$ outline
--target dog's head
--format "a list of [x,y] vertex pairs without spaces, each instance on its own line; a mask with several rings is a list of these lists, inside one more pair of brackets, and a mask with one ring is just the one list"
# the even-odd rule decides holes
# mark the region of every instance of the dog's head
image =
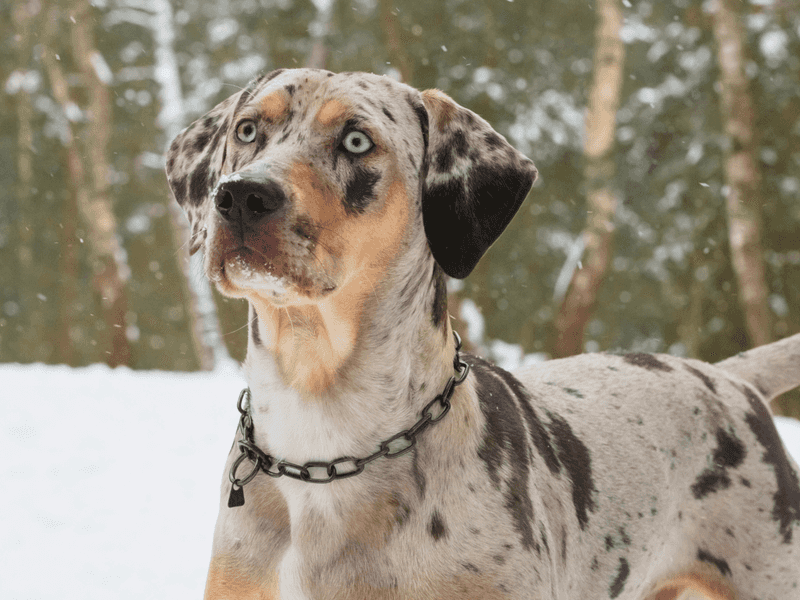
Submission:
[[167,156],[167,174],[173,194],[188,215],[191,225],[191,253],[204,246],[206,272],[224,294],[240,298],[256,295],[277,305],[306,303],[333,293],[367,269],[384,269],[402,253],[410,227],[421,219],[432,255],[448,275],[464,279],[513,217],[537,176],[533,163],[515,150],[482,119],[437,90],[421,92],[386,77],[360,73],[334,74],[320,69],[277,70],[259,78],[188,127],[173,141]]

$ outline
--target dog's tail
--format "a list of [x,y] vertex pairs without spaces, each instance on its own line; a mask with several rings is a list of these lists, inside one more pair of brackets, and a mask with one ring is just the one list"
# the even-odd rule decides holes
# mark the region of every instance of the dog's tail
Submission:
[[776,342],[752,349],[717,363],[716,366],[752,384],[768,401],[779,395],[796,387],[800,386],[800,333]]

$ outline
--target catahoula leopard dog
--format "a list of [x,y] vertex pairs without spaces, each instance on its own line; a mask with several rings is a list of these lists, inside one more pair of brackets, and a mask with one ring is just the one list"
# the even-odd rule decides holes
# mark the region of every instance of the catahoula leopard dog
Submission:
[[240,422],[224,475],[205,598],[210,599],[354,600],[613,599],[800,600],[800,491],[797,468],[783,448],[765,402],[800,383],[800,335],[712,364],[665,355],[597,353],[547,362],[511,374],[477,357],[458,353],[447,312],[445,277],[465,278],[515,214],[537,176],[535,166],[478,116],[436,89],[420,92],[385,76],[300,69],[274,71],[257,79],[188,127],[173,141],[166,161],[171,190],[190,218],[192,252],[203,247],[206,273],[224,295],[250,301],[249,343],[244,368],[249,388],[240,399]]

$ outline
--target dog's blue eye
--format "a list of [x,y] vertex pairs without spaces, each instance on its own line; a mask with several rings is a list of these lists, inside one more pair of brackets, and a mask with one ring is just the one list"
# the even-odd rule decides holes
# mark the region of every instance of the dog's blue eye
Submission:
[[374,144],[366,134],[360,131],[350,131],[345,137],[342,144],[347,151],[356,154],[363,154],[372,148]]
[[252,120],[243,120],[237,127],[236,133],[239,140],[244,143],[251,143],[256,139],[257,129],[255,122]]

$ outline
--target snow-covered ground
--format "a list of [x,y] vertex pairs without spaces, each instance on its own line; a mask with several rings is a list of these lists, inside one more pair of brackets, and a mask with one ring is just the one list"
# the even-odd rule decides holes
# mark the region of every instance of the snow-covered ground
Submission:
[[[179,374],[163,372],[140,372],[96,366],[84,369],[0,364],[0,478],[3,490],[0,505],[0,600],[112,600],[152,598],[202,598],[222,470],[237,424],[236,398],[245,381],[235,370],[204,374]],[[778,418],[778,427],[790,451],[800,463],[800,422]]]

